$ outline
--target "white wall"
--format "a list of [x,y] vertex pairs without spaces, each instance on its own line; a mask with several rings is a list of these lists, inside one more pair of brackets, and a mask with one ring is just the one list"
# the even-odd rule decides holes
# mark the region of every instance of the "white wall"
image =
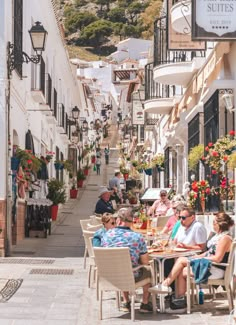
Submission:
[[6,195],[6,191],[5,187],[6,181],[6,158],[5,160],[6,152],[6,134],[5,113],[5,98],[6,76],[6,68],[5,64],[6,60],[6,53],[5,32],[6,34],[5,25],[5,21],[4,17],[6,17],[5,12],[5,0],[0,0],[0,9],[1,7],[0,14],[0,156],[1,160],[0,175],[0,199],[4,199]]

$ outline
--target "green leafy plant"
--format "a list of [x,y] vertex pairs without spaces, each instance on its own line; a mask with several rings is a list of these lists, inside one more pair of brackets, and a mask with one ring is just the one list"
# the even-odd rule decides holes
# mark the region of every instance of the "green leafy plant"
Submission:
[[77,181],[81,180],[85,180],[86,178],[86,176],[84,174],[82,169],[79,169],[77,173]]
[[53,178],[48,181],[48,193],[47,198],[51,200],[53,203],[53,205],[57,205],[61,203],[64,204],[66,201],[66,196],[65,187],[64,183],[56,179]]
[[191,171],[196,171],[199,161],[203,158],[204,154],[204,145],[202,144],[200,144],[192,148],[191,149],[188,156],[188,166]]
[[65,170],[67,170],[70,174],[73,170],[73,168],[72,161],[68,160],[66,160],[62,162]]

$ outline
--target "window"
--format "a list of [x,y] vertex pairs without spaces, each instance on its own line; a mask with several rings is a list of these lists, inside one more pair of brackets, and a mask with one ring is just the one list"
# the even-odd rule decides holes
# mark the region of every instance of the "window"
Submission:
[[[22,34],[23,36],[23,27],[22,29],[23,23],[23,0],[14,0],[14,9],[13,7],[14,12],[13,17],[14,15],[14,27],[13,25],[14,31],[13,30],[14,39],[13,41],[14,45],[14,55],[15,57],[19,57],[23,51],[22,46],[23,48]],[[22,77],[22,62],[17,62],[15,65],[15,71],[20,75],[18,76]]]
[[170,173],[169,169],[170,157],[169,158],[170,154],[170,149],[169,147],[165,150],[164,155],[164,187],[167,188],[169,187],[170,183]]
[[[196,146],[200,143],[200,117],[199,112],[188,124],[188,154],[192,148]],[[198,167],[195,173],[194,173],[196,178],[198,181],[199,177],[199,169]],[[189,171],[189,179],[191,179],[190,177],[193,173],[192,171]]]

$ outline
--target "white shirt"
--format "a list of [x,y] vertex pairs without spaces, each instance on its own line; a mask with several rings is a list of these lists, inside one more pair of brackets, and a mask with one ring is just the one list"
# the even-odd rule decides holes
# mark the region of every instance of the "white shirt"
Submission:
[[202,244],[206,243],[207,239],[207,232],[205,226],[199,222],[195,220],[191,225],[189,228],[186,228],[181,225],[179,228],[177,233],[175,237],[175,240],[177,240],[177,243],[183,243],[187,245],[195,245]]

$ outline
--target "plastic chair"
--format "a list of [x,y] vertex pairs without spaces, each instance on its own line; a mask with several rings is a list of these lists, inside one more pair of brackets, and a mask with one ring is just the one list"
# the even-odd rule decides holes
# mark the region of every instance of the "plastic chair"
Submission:
[[[129,291],[131,298],[131,318],[133,322],[135,319],[135,311],[134,307],[135,299],[135,290],[140,287],[153,282],[153,276],[139,282],[135,283],[131,261],[129,249],[128,247],[106,248],[102,248],[94,247],[94,251],[95,261],[97,268],[98,294],[99,292],[99,319],[102,320],[102,301],[103,291],[115,291],[118,297],[120,292],[125,291]],[[118,307],[119,305],[119,299],[118,301]]]
[[[226,266],[224,277],[225,278],[219,279],[209,279],[207,283],[207,285],[212,286],[216,285],[219,286],[224,286],[226,291],[228,301],[229,305],[229,309],[230,313],[232,311],[234,306],[233,303],[233,287],[232,280],[233,282],[234,265],[235,257],[236,241],[233,241],[231,247],[229,256],[228,261],[228,263],[217,263],[213,262],[212,265],[217,265]],[[190,276],[190,261],[187,266],[187,313],[191,313],[191,297],[190,288],[192,287],[192,297],[193,299],[194,287],[195,283],[194,278]]]

